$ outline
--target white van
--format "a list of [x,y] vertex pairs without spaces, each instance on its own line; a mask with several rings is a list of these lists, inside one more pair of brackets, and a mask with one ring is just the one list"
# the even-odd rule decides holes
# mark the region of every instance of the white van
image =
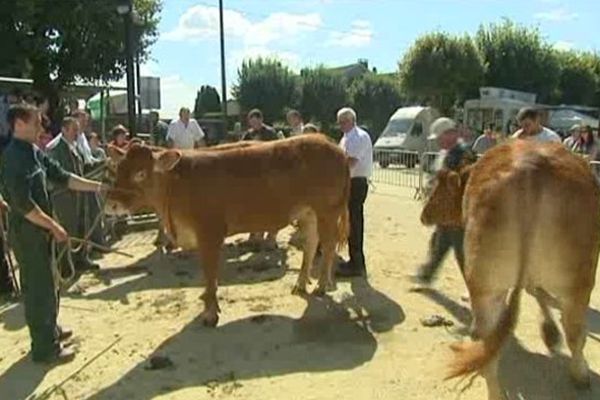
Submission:
[[402,164],[412,169],[418,162],[419,158],[419,154],[428,151],[434,151],[437,149],[436,144],[428,141],[429,129],[432,122],[436,119],[440,117],[439,111],[431,107],[414,106],[400,108],[394,112],[382,133],[375,143],[374,148],[374,161],[378,162],[381,167],[384,168],[391,164]]

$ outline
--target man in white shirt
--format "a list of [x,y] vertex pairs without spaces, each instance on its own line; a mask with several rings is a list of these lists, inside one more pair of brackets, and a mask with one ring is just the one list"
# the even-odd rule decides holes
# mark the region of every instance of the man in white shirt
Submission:
[[561,143],[561,138],[557,133],[541,125],[539,111],[533,108],[527,107],[521,109],[517,115],[517,120],[521,128],[512,136],[513,138],[529,140],[533,140],[541,142],[552,142]]
[[356,112],[350,108],[341,108],[337,114],[337,120],[341,130],[344,134],[339,145],[345,152],[349,160],[351,181],[351,192],[348,206],[350,217],[350,235],[348,240],[350,260],[339,266],[336,275],[343,277],[366,276],[366,268],[363,247],[364,223],[364,203],[366,199],[368,190],[368,181],[372,172],[373,155],[371,138],[368,133],[356,125]]
[[290,136],[295,136],[299,135],[303,133],[304,126],[303,122],[302,117],[299,111],[293,109],[287,112],[286,117],[287,121],[291,128]]
[[180,109],[179,114],[180,118],[170,124],[166,138],[167,140],[167,146],[170,148],[185,149],[192,149],[205,146],[205,135],[195,119],[190,118],[190,112],[189,108],[184,107]]

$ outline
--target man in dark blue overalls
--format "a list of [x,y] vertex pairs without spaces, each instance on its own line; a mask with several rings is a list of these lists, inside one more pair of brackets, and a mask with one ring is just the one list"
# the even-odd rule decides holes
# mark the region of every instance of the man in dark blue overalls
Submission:
[[4,198],[10,207],[9,218],[9,239],[20,268],[21,287],[24,299],[25,316],[31,338],[31,352],[33,361],[46,363],[71,361],[74,357],[74,352],[60,343],[73,335],[70,330],[61,328],[57,323],[59,296],[51,248],[53,238],[58,244],[68,240],[68,235],[64,228],[52,218],[52,207],[48,190],[48,183],[78,191],[99,192],[104,188],[101,183],[87,180],[66,172],[59,165],[44,154],[35,144],[42,130],[40,112],[33,105],[19,104],[9,108],[8,119],[14,137],[3,152],[0,164],[0,186]]
[[[442,168],[456,170],[464,163],[471,163],[476,161],[477,157],[463,140],[455,122],[448,118],[439,118],[431,124],[429,140],[437,140],[441,151],[434,164],[433,173],[436,174]],[[419,283],[430,284],[433,280],[443,260],[450,249],[454,250],[456,260],[462,273],[464,269],[464,251],[463,247],[464,233],[464,227],[449,227],[437,225],[431,237],[427,261],[419,267],[415,280]],[[430,187],[435,179],[435,174],[429,183]]]

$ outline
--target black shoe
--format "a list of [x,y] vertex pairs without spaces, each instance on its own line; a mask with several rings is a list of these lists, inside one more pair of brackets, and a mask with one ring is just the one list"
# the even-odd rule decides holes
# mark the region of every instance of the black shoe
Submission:
[[76,270],[79,271],[98,271],[100,268],[99,264],[95,263],[90,260],[86,259],[76,264]]
[[345,278],[356,277],[361,277],[365,275],[365,269],[363,268],[357,267],[352,264],[348,262],[349,263],[344,263],[339,265],[335,273],[337,277]]
[[61,341],[65,341],[69,339],[73,336],[73,330],[65,327],[57,326],[58,335],[58,340]]
[[428,286],[433,282],[433,273],[430,272],[431,268],[428,268],[427,265],[422,265],[418,270],[417,274],[411,276],[411,280],[413,283]]
[[49,365],[54,364],[54,365],[58,364],[62,364],[70,362],[75,358],[75,352],[73,349],[60,346],[54,353],[47,357],[38,359],[33,358],[34,363],[40,363]]

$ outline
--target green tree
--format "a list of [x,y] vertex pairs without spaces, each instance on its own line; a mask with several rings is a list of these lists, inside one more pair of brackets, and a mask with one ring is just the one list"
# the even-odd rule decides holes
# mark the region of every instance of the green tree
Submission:
[[[53,107],[57,105],[59,91],[76,80],[87,82],[117,80],[124,75],[126,59],[124,42],[125,34],[124,20],[117,12],[117,6],[122,0],[62,0],[58,1],[36,0],[3,0],[0,15],[0,46],[2,50],[0,60],[0,74],[18,75],[33,79],[33,89],[45,95]],[[136,15],[134,27],[135,34],[136,52],[142,62],[147,59],[149,46],[156,40],[158,32],[157,28],[161,6],[160,0],[134,0]]]
[[396,109],[406,104],[406,100],[402,94],[397,76],[379,75],[372,73],[368,73],[360,78],[355,80],[350,88],[350,93],[351,103],[358,115],[359,122],[363,123],[369,127],[371,135],[375,137],[379,136],[386,124],[389,118]]
[[477,49],[472,40],[468,36],[456,37],[443,33],[431,33],[418,38],[405,55],[400,63],[400,79],[403,90],[408,94],[411,99],[430,104],[446,114],[450,114],[456,103],[464,101],[468,97],[476,94],[478,88],[483,80],[485,68]]
[[233,88],[233,94],[240,104],[242,110],[246,112],[254,108],[259,108],[268,122],[283,119],[283,114],[286,107],[294,107],[297,102],[297,81],[290,69],[277,60],[266,58],[259,58],[252,60],[245,60],[238,72],[238,82]]
[[212,112],[217,112],[221,111],[221,102],[220,97],[217,91],[214,87],[207,85],[203,85],[197,93],[194,110],[194,117],[199,120],[205,113]]
[[596,55],[588,53],[580,53],[572,51],[556,53],[560,64],[560,76],[557,93],[557,101],[563,104],[571,104],[594,105],[596,94],[598,89],[600,76],[596,75],[595,68],[599,61]]
[[329,132],[336,119],[336,113],[339,108],[346,106],[349,102],[349,92],[347,83],[342,75],[338,73],[330,71],[321,66],[313,69],[305,69],[301,71],[301,79],[302,95],[300,105],[300,110],[306,120],[312,120],[319,123],[324,132]]
[[550,100],[559,84],[560,74],[560,66],[555,52],[551,47],[541,36],[539,30],[517,25],[506,19],[503,23],[480,27],[476,35],[476,42],[487,68],[484,81],[486,86],[494,86],[537,93],[539,101],[545,102]]

